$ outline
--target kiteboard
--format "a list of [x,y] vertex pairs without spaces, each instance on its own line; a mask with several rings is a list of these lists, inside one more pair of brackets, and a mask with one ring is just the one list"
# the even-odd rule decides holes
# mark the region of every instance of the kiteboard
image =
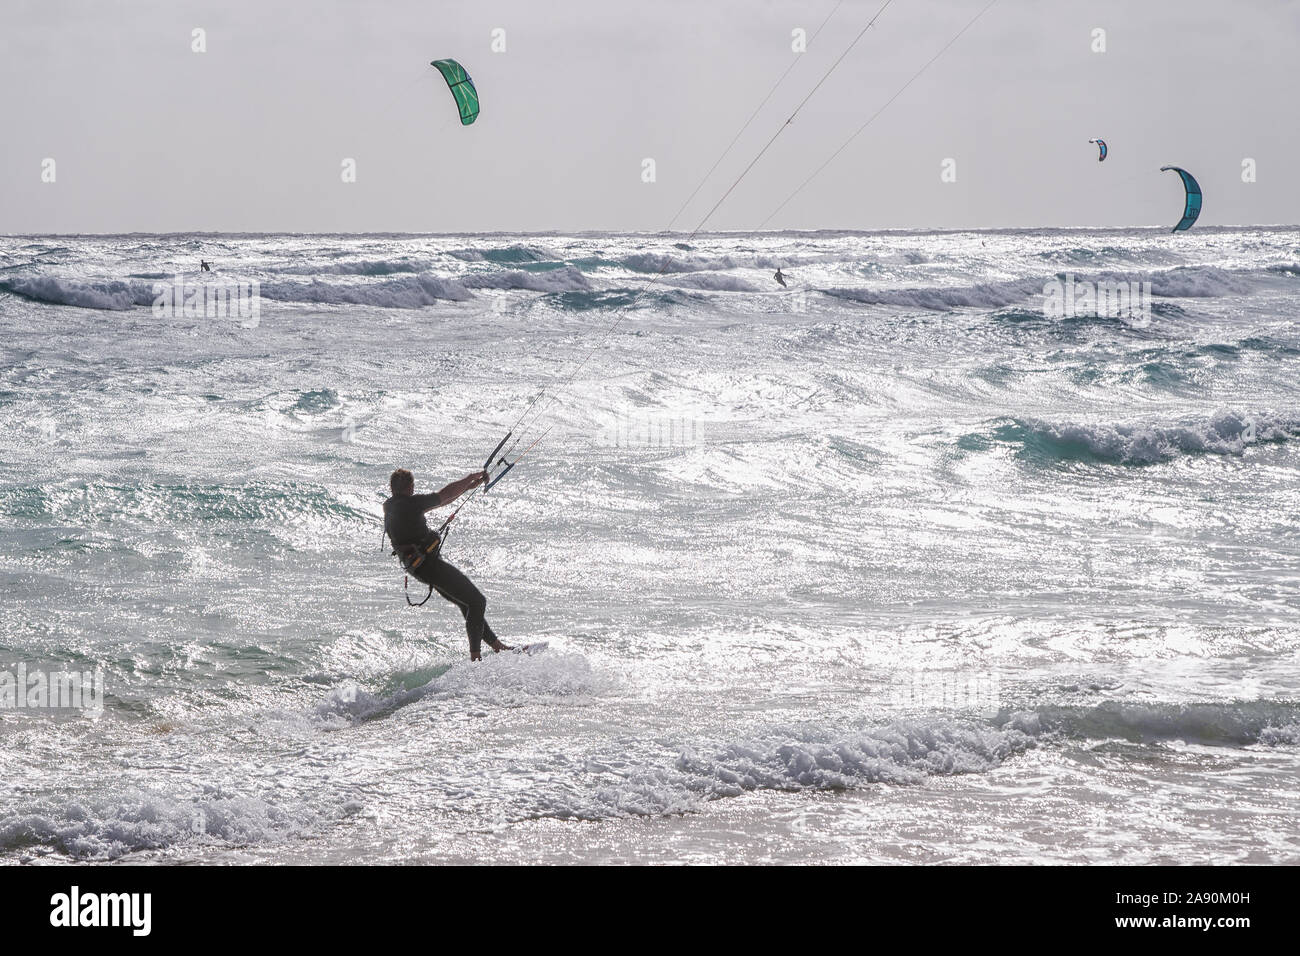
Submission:
[[549,642],[545,641],[540,641],[524,645],[519,646],[512,648],[512,652],[516,654],[525,654],[531,656],[544,652],[549,647]]

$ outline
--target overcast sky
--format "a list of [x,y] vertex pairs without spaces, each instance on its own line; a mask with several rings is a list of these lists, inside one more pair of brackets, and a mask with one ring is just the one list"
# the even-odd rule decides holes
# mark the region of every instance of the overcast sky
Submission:
[[[6,106],[0,154],[0,232],[661,230],[791,61],[788,78],[676,227],[691,230],[884,1],[845,0],[806,54],[792,53],[792,30],[815,32],[837,0],[310,0],[5,0],[0,7],[0,77]],[[944,228],[1038,226],[1171,225],[1181,215],[1181,184],[1160,165],[1177,164],[1196,174],[1206,194],[1201,224],[1300,223],[1300,113],[1296,98],[1300,4],[1278,0],[1000,0],[766,227],[771,228]],[[709,222],[712,229],[756,229],[793,189],[953,37],[987,0],[895,0]],[[483,114],[471,128],[460,127],[453,101],[429,60],[460,59],[480,90]],[[1100,165],[1088,140],[1099,135],[1110,143],[1111,157]],[[357,182],[341,181],[343,159],[356,160]],[[956,183],[941,182],[942,163],[955,159]],[[1094,28],[1105,29],[1106,53],[1092,52]],[[1242,182],[1242,161],[1257,163],[1257,182]],[[191,51],[195,28],[206,31],[206,53]],[[55,160],[55,183],[41,182],[44,160]],[[654,159],[656,181],[642,182],[645,159]],[[504,30],[505,52],[491,49],[496,28]]]

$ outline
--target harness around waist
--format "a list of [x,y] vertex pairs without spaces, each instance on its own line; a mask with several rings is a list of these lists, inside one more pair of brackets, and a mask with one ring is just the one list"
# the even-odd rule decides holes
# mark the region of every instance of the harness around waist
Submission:
[[417,544],[394,545],[392,554],[398,556],[405,569],[409,572],[416,570],[432,555],[436,557],[442,542],[436,532],[430,532],[429,536]]

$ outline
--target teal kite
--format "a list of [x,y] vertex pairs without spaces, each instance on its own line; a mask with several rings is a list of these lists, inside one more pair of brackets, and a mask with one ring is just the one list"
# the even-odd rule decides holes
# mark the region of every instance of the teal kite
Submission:
[[462,125],[468,126],[474,122],[479,113],[479,98],[473,82],[463,67],[454,59],[431,60],[431,65],[439,70],[446,82],[458,106]]
[[1173,232],[1187,230],[1195,223],[1202,210],[1202,191],[1195,178],[1187,171],[1178,167],[1167,166],[1161,167],[1161,171],[1175,171],[1180,175],[1185,189],[1185,206],[1182,218],[1173,228]]

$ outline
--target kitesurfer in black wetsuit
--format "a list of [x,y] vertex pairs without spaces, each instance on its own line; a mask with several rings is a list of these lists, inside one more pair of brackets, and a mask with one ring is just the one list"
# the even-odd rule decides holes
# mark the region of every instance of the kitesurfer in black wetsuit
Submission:
[[774,275],[774,279],[784,288],[788,288],[785,281],[785,276],[779,266],[778,269]]
[[481,642],[485,641],[496,652],[513,649],[500,641],[485,620],[486,598],[465,574],[440,557],[436,533],[429,528],[425,518],[426,512],[450,503],[488,479],[487,472],[478,472],[451,483],[436,493],[415,494],[413,474],[405,468],[392,472],[390,480],[391,497],[384,502],[385,529],[394,549],[409,573],[432,587],[445,599],[457,605],[463,614],[470,645],[471,660],[480,660]]
[[210,264],[208,262],[201,259],[201,271],[206,272],[211,272]]

